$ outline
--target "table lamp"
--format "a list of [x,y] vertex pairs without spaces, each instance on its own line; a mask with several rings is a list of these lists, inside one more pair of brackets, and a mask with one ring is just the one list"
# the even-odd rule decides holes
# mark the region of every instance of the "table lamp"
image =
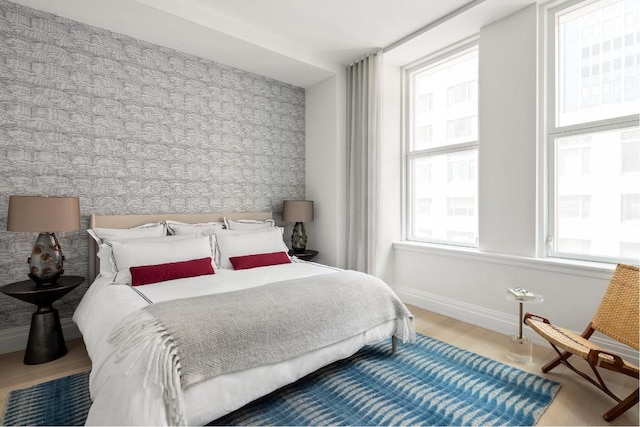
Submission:
[[296,223],[294,227],[291,239],[292,243],[292,248],[295,253],[304,253],[307,242],[307,237],[303,222],[313,221],[314,214],[313,209],[313,201],[303,200],[283,200],[283,220],[287,222],[294,222]]
[[54,232],[62,232],[78,230],[80,226],[79,199],[75,197],[33,196],[10,196],[9,201],[7,224],[7,230],[15,232],[39,232],[30,257],[28,258],[29,268],[29,276],[37,285],[54,284],[64,271],[63,267],[64,257]]

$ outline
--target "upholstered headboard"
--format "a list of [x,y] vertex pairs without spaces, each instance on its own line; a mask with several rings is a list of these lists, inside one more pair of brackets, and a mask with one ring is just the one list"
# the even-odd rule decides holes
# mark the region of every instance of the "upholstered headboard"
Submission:
[[[216,213],[194,214],[164,214],[142,215],[90,215],[90,228],[130,228],[145,224],[167,220],[178,221],[186,223],[221,222],[226,218],[233,219],[244,219],[259,220],[272,219],[272,212],[246,212],[244,213]],[[90,239],[89,250],[89,283],[93,282],[99,270],[99,260],[97,256],[97,245],[93,239]]]

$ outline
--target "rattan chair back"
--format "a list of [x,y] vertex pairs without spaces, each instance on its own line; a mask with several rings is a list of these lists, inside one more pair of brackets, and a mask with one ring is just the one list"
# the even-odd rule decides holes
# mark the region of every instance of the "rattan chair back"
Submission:
[[640,333],[639,326],[639,304],[640,270],[637,266],[619,264],[616,269],[606,292],[597,311],[592,319],[591,326],[596,330],[638,350]]

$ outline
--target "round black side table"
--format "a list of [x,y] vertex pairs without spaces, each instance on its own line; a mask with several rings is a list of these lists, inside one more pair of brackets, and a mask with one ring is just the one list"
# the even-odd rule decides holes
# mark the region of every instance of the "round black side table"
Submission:
[[288,252],[290,256],[295,256],[299,259],[306,261],[310,261],[314,258],[319,254],[319,252],[314,250],[305,250],[304,252],[298,253],[292,250],[288,250],[290,251]]
[[75,276],[61,276],[55,284],[38,285],[31,280],[27,280],[13,283],[0,287],[0,292],[20,300],[37,305],[37,310],[33,313],[31,323],[27,346],[24,358],[24,364],[29,365],[41,364],[55,360],[65,355],[67,351],[60,322],[58,311],[52,306],[55,301],[61,298],[85,281],[85,277]]

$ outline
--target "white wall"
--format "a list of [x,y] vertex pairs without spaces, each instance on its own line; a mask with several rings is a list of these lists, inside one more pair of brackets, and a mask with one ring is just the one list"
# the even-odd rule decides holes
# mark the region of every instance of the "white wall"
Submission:
[[314,201],[314,221],[305,224],[308,237],[308,248],[318,250],[320,253],[314,261],[333,266],[344,267],[345,238],[346,168],[346,134],[345,123],[346,72],[343,71],[324,81],[306,89],[306,111],[305,115],[306,151],[306,199]]
[[[543,295],[544,303],[537,305],[530,304],[526,310],[545,316],[554,322],[580,332],[587,326],[605,291],[613,266],[568,265],[558,262],[534,258],[536,252],[537,148],[537,50],[538,10],[534,5],[480,29],[479,99],[479,124],[479,224],[480,250],[454,250],[405,242],[395,243],[395,290],[405,302],[508,335],[518,330],[518,304],[503,297],[507,288],[517,286],[525,287]],[[637,353],[627,348],[615,348],[636,357]],[[543,342],[529,329],[526,335],[539,342]]]
[[533,5],[507,18],[482,28],[480,32],[479,63],[479,213],[480,251],[491,252],[525,256],[535,256],[536,194],[537,66],[537,6]]

